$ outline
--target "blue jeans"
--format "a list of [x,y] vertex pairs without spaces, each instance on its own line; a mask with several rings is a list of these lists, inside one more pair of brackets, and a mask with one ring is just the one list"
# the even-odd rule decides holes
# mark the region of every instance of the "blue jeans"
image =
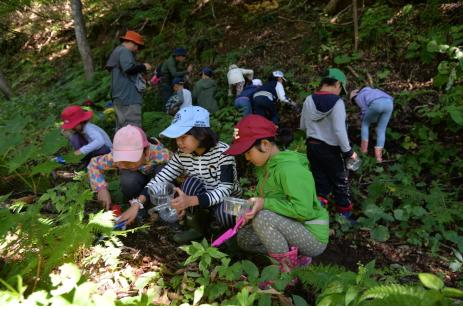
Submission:
[[234,105],[237,109],[242,111],[243,115],[244,116],[248,115],[252,113],[252,108],[250,100],[248,97],[239,97],[235,99]]
[[393,109],[393,102],[389,99],[381,98],[375,100],[370,104],[361,124],[361,139],[365,141],[369,141],[369,127],[370,123],[377,122],[377,134],[376,147],[380,147],[383,148],[385,143],[385,137],[386,129],[392,113]]

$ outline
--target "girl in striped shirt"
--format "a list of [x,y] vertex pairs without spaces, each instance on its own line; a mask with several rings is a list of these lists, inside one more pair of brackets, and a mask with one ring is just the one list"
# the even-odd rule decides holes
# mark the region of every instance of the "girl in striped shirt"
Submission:
[[[224,227],[233,226],[233,217],[223,212],[223,201],[225,197],[232,196],[239,197],[242,192],[239,184],[234,157],[223,153],[228,149],[228,145],[218,140],[217,134],[210,128],[209,119],[209,111],[197,105],[183,108],[177,112],[171,125],[160,134],[169,138],[175,138],[179,151],[170,159],[168,163],[148,184],[140,196],[131,202],[131,207],[121,216],[121,220],[126,220],[130,224],[136,217],[139,209],[143,208],[148,196],[148,188],[155,192],[162,183],[172,183],[178,176],[187,176],[180,188],[175,188],[176,196],[171,203],[181,218],[187,209],[187,220],[193,209],[208,209],[212,210],[217,221]],[[196,231],[189,231],[191,239],[198,238],[202,236],[196,225]],[[173,238],[182,242],[183,237]]]

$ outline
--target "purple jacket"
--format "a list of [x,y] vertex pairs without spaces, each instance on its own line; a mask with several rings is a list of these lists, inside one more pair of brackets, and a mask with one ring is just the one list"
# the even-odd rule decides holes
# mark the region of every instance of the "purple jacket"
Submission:
[[364,87],[359,91],[357,95],[354,99],[357,105],[360,107],[361,111],[361,120],[364,117],[370,105],[374,100],[382,98],[383,99],[389,99],[393,102],[393,97],[392,97],[383,91],[381,90],[369,87]]

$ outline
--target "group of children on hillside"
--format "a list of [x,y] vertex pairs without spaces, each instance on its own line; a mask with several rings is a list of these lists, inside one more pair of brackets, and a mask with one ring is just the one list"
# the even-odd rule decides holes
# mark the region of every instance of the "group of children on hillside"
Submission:
[[[330,69],[323,73],[320,90],[306,98],[304,103],[300,123],[307,136],[307,157],[299,153],[283,149],[287,147],[287,131],[277,129],[277,114],[270,112],[271,98],[287,99],[281,90],[284,77],[280,71],[273,72],[267,83],[262,86],[255,79],[251,86],[260,89],[253,94],[252,113],[248,113],[236,124],[231,147],[221,141],[210,126],[208,110],[200,106],[181,106],[176,113],[170,126],[159,134],[163,137],[175,139],[178,149],[173,154],[156,139],[149,141],[141,128],[131,125],[124,126],[116,132],[112,144],[105,132],[90,122],[92,114],[75,105],[67,108],[62,112],[63,129],[72,131],[70,142],[81,153],[93,156],[88,165],[88,172],[91,186],[106,209],[110,209],[112,202],[104,175],[105,170],[119,169],[121,191],[130,206],[118,219],[130,225],[149,205],[149,191],[156,192],[163,183],[177,184],[176,193],[170,204],[181,218],[185,217],[189,230],[177,233],[174,238],[177,242],[184,242],[202,237],[204,226],[212,224],[207,216],[211,213],[223,228],[234,226],[236,218],[224,211],[224,197],[241,197],[242,192],[239,182],[234,156],[242,155],[255,166],[258,181],[254,197],[250,198],[251,210],[243,216],[247,224],[239,230],[237,238],[239,246],[244,250],[268,254],[279,262],[283,272],[295,267],[308,264],[313,256],[321,255],[328,243],[329,231],[328,201],[333,194],[334,204],[340,213],[348,217],[352,208],[349,195],[348,178],[345,159],[356,158],[357,154],[351,148],[347,135],[345,105],[340,95],[346,94],[346,76],[338,69]],[[362,108],[362,152],[366,152],[368,140],[368,125],[378,119],[377,144],[375,150],[383,147],[385,128],[392,112],[392,97],[379,90],[366,87],[358,91],[353,91],[350,98]],[[239,80],[236,86],[237,101],[244,106],[246,100],[238,100],[247,89]],[[77,146],[74,142],[76,134],[82,142]],[[181,184],[176,183],[180,175],[185,177]],[[202,74],[210,77],[211,72],[204,70]]]

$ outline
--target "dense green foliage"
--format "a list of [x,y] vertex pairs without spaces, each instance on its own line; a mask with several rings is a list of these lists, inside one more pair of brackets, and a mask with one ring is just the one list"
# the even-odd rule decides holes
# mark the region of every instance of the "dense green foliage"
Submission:
[[[92,80],[85,80],[70,26],[65,0],[30,1],[0,1],[1,30],[0,40],[2,73],[7,76],[16,95],[11,101],[0,101],[0,303],[101,305],[134,305],[167,304],[158,301],[168,292],[171,303],[236,305],[307,304],[307,295],[289,294],[285,287],[296,275],[311,294],[311,303],[321,305],[461,305],[462,291],[444,286],[441,279],[431,274],[419,274],[419,283],[403,284],[370,263],[353,272],[336,265],[315,265],[282,275],[275,265],[260,267],[248,260],[236,261],[204,242],[183,247],[189,256],[182,271],[175,275],[156,270],[139,276],[120,270],[120,243],[112,229],[112,214],[91,210],[92,198],[83,171],[70,183],[58,185],[51,172],[62,166],[53,160],[55,155],[62,154],[68,163],[78,165],[79,159],[72,154],[59,130],[59,115],[63,107],[89,99],[96,103],[94,122],[114,134],[114,111],[108,107],[110,75],[104,69],[105,60],[126,28],[143,31],[147,46],[136,56],[157,66],[175,46],[186,46],[197,71],[204,65],[214,67],[220,87],[218,101],[221,108],[212,118],[212,126],[226,143],[231,141],[233,126],[240,116],[226,95],[226,73],[229,63],[240,63],[255,69],[257,77],[263,78],[275,68],[282,69],[288,79],[287,94],[299,103],[318,86],[318,74],[324,67],[336,65],[348,74],[350,90],[370,82],[395,96],[394,114],[387,131],[386,162],[379,166],[372,157],[362,156],[363,166],[351,177],[357,223],[354,227],[339,216],[331,222],[337,238],[368,229],[372,241],[406,243],[434,255],[455,256],[449,267],[459,273],[463,264],[462,162],[463,136],[463,16],[461,7],[445,1],[430,0],[423,3],[376,1],[361,8],[359,23],[360,49],[353,52],[350,10],[341,11],[337,17],[348,22],[337,23],[308,1],[276,1],[277,7],[229,3],[169,0],[165,1],[84,1],[89,37],[97,70]],[[138,292],[137,296],[119,297],[113,292],[99,293],[86,268],[103,263]],[[151,88],[145,97],[143,127],[150,136],[156,136],[172,120],[163,111],[156,89]],[[349,114],[349,132],[354,144],[359,144],[359,124],[356,107],[346,103]],[[246,196],[251,196],[254,180],[248,165],[240,164]],[[295,129],[299,125],[295,114],[282,109],[282,124]],[[304,138],[298,131],[290,149],[305,152]],[[73,265],[84,249],[92,248],[91,254],[77,266]],[[259,290],[258,283],[269,280],[276,282],[271,290]],[[17,198],[31,196],[34,202],[27,204]],[[103,234],[107,240],[94,246],[94,241]],[[110,189],[117,192],[118,182],[110,182]]]

